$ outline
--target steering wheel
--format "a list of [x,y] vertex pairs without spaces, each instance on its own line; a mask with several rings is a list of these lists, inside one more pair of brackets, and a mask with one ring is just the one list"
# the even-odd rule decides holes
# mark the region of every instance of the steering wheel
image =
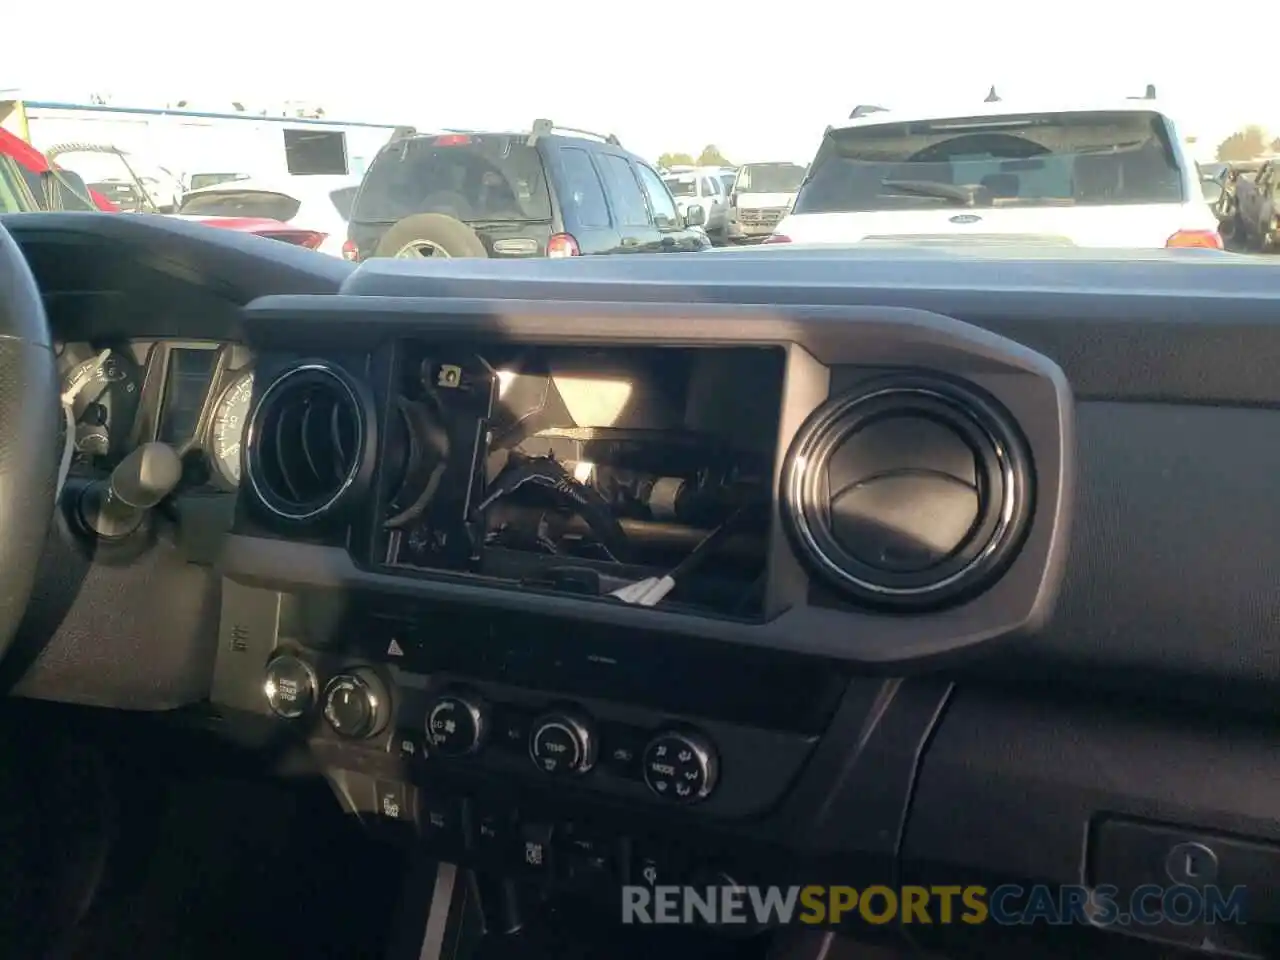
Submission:
[[0,223],[0,658],[9,648],[30,600],[37,568],[55,506],[59,460],[58,419],[60,412],[59,381],[50,330],[39,288],[19,246]]

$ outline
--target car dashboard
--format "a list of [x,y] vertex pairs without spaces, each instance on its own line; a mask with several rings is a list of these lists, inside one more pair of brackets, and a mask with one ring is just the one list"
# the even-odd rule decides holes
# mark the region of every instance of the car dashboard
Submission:
[[[100,332],[43,245],[85,241],[88,220],[66,215],[7,221],[52,300],[76,299],[58,359],[75,417],[73,478],[90,484],[144,443],[166,443],[181,455],[184,477],[145,547],[97,543],[88,553],[74,521],[59,525],[45,563],[76,562],[78,599],[68,599],[65,569],[38,596],[19,644],[19,694],[193,717],[230,735],[288,745],[328,779],[340,804],[379,838],[511,883],[502,911],[564,894],[615,912],[621,884],[1080,885],[1121,890],[1184,883],[1170,851],[1207,848],[1222,879],[1264,891],[1280,866],[1275,760],[1274,572],[1280,392],[1268,374],[1280,353],[1273,295],[1251,265],[1178,257],[1155,262],[876,251],[853,259],[793,250],[525,264],[371,262],[355,268],[251,238],[209,237],[185,224],[108,226],[134,261],[223,304],[193,319],[163,297],[131,337],[117,305]],[[1268,954],[1277,904],[1269,893],[1242,927],[1076,925],[1042,948],[1069,956],[1119,937],[1246,957]],[[1025,949],[1024,928],[880,925],[852,914],[855,935],[950,948]],[[128,609],[99,631],[89,618],[109,603]]]
[[145,443],[160,442],[173,447],[184,461],[184,489],[207,488],[233,492],[240,483],[240,449],[253,389],[252,353],[242,346],[211,341],[149,340],[55,343],[64,402],[71,410],[72,474],[89,474],[114,467],[128,453]]

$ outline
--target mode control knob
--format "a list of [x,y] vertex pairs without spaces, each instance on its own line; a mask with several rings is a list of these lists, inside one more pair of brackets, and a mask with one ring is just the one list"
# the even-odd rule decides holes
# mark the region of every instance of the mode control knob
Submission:
[[385,685],[376,672],[368,668],[357,668],[333,677],[325,688],[323,713],[331,727],[342,736],[352,738],[366,738],[374,736],[385,728],[390,715],[390,697]]
[[268,705],[275,715],[284,719],[293,720],[307,715],[315,705],[319,697],[319,686],[315,673],[307,662],[292,654],[282,654],[272,659],[266,667],[263,687]]
[[643,755],[643,771],[646,784],[654,794],[666,800],[681,803],[693,803],[707,798],[716,787],[719,773],[718,759],[713,744],[701,734],[691,732],[667,731],[659,734],[648,744]]
[[426,743],[428,750],[445,757],[461,757],[475,752],[482,744],[486,731],[486,709],[482,701],[475,697],[461,693],[447,693],[436,699],[428,711],[426,723]]
[[567,713],[555,713],[541,717],[533,724],[529,742],[529,751],[534,764],[545,773],[554,775],[587,773],[595,765],[597,754],[596,740],[588,720],[575,714]]

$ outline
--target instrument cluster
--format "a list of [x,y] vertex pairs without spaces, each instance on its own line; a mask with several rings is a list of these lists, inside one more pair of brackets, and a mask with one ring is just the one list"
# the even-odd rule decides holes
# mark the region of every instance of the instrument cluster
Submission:
[[183,460],[185,481],[231,491],[238,487],[241,475],[242,441],[253,392],[253,356],[245,346],[213,342],[138,340],[122,342],[71,342],[56,344],[64,407],[69,408],[68,429],[73,431],[74,468],[84,471],[107,470],[139,445],[157,441],[171,445]]

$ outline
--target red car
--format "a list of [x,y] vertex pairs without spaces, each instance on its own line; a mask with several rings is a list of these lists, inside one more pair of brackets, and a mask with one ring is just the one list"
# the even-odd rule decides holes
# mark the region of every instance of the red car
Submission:
[[[66,210],[120,212],[120,208],[99,192],[88,187],[77,174],[49,161],[44,154],[12,133],[0,127],[0,156],[10,157],[23,173],[33,197],[42,210]],[[183,217],[218,228],[249,233],[314,249],[325,239],[324,234],[298,229],[282,222],[265,218],[223,217]],[[84,147],[92,152],[119,153],[114,147]],[[56,178],[47,176],[55,168],[60,175]]]

